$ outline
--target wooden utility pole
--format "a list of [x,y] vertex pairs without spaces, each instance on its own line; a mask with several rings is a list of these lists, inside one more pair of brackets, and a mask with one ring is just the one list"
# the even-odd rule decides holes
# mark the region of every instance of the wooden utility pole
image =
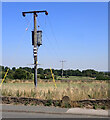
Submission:
[[34,11],[34,51],[33,49],[34,55],[34,82],[36,88],[37,86],[37,33],[36,20],[37,15]]
[[63,76],[63,63],[67,61],[63,61],[63,60],[59,62],[62,62],[62,78]]
[[25,17],[26,14],[29,13],[33,13],[34,15],[34,46],[33,50],[34,54],[34,84],[36,88],[37,86],[37,63],[38,65],[37,59],[37,55],[38,49],[37,44],[38,46],[37,41],[37,21],[36,23],[37,19],[36,21],[37,13],[45,12],[46,15],[48,15],[48,13],[45,9],[44,11],[32,11],[26,12],[22,12],[22,15]]

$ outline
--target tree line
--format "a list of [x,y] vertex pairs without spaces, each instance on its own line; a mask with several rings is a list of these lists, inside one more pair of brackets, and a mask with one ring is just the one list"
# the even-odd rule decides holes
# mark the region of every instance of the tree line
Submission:
[[[11,68],[2,66],[0,66],[0,74],[1,78],[3,78],[8,68],[9,70],[7,77],[7,78],[12,79],[21,79],[25,80],[34,79],[34,70],[33,68],[25,67],[21,67],[17,68],[15,67]],[[96,78],[98,80],[110,80],[110,72],[101,72],[91,69],[84,70],[80,71],[79,69],[75,70],[70,69],[66,70],[63,70],[63,76],[67,78],[67,77],[72,76],[80,76],[89,77]],[[48,69],[38,68],[38,78],[43,79],[50,79],[52,78],[51,75],[50,69]],[[52,69],[53,73],[55,77],[56,80],[57,78],[57,76],[61,76],[62,74],[62,69],[58,70],[56,69]]]

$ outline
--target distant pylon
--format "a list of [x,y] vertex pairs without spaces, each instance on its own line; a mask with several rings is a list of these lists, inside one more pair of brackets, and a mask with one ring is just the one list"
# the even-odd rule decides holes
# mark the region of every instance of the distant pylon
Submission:
[[66,62],[65,60],[61,60],[63,61],[59,61],[62,63],[62,78],[63,76],[63,63]]

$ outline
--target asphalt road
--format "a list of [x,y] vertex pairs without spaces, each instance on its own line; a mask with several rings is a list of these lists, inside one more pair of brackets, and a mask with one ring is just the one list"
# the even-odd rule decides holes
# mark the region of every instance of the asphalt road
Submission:
[[2,114],[2,118],[103,118],[101,117],[92,116],[84,115],[79,115],[65,114],[55,114],[41,113],[33,113],[19,112],[3,112]]
[[22,106],[16,105],[18,106],[14,105],[2,105],[2,118],[107,118],[105,117],[100,116],[88,115],[79,115],[66,113],[66,111],[69,109],[65,108],[63,109],[61,108],[50,107],[38,106]]

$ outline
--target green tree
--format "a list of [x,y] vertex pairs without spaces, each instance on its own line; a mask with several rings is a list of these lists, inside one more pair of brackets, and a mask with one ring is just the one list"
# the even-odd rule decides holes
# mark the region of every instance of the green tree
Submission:
[[14,71],[17,69],[14,67],[11,69]]
[[4,70],[6,73],[8,68],[10,71],[10,68],[6,66],[4,69]]
[[45,69],[44,72],[44,74],[49,74],[47,75],[51,74],[50,69]]
[[32,72],[32,69],[28,67],[23,67],[25,68],[21,68],[29,72]]
[[11,79],[14,79],[14,71],[13,70],[9,70],[7,77]]
[[38,68],[38,74],[44,74],[44,70],[42,68]]
[[91,69],[86,69],[88,70],[83,70],[82,73],[83,76],[96,77],[98,75],[96,74],[100,74],[96,71]]
[[32,79],[33,76],[32,73],[31,73],[27,71],[22,68],[19,68],[18,70],[17,68],[14,74],[14,79]]
[[14,75],[14,79],[26,79],[26,71],[20,68],[16,70]]

